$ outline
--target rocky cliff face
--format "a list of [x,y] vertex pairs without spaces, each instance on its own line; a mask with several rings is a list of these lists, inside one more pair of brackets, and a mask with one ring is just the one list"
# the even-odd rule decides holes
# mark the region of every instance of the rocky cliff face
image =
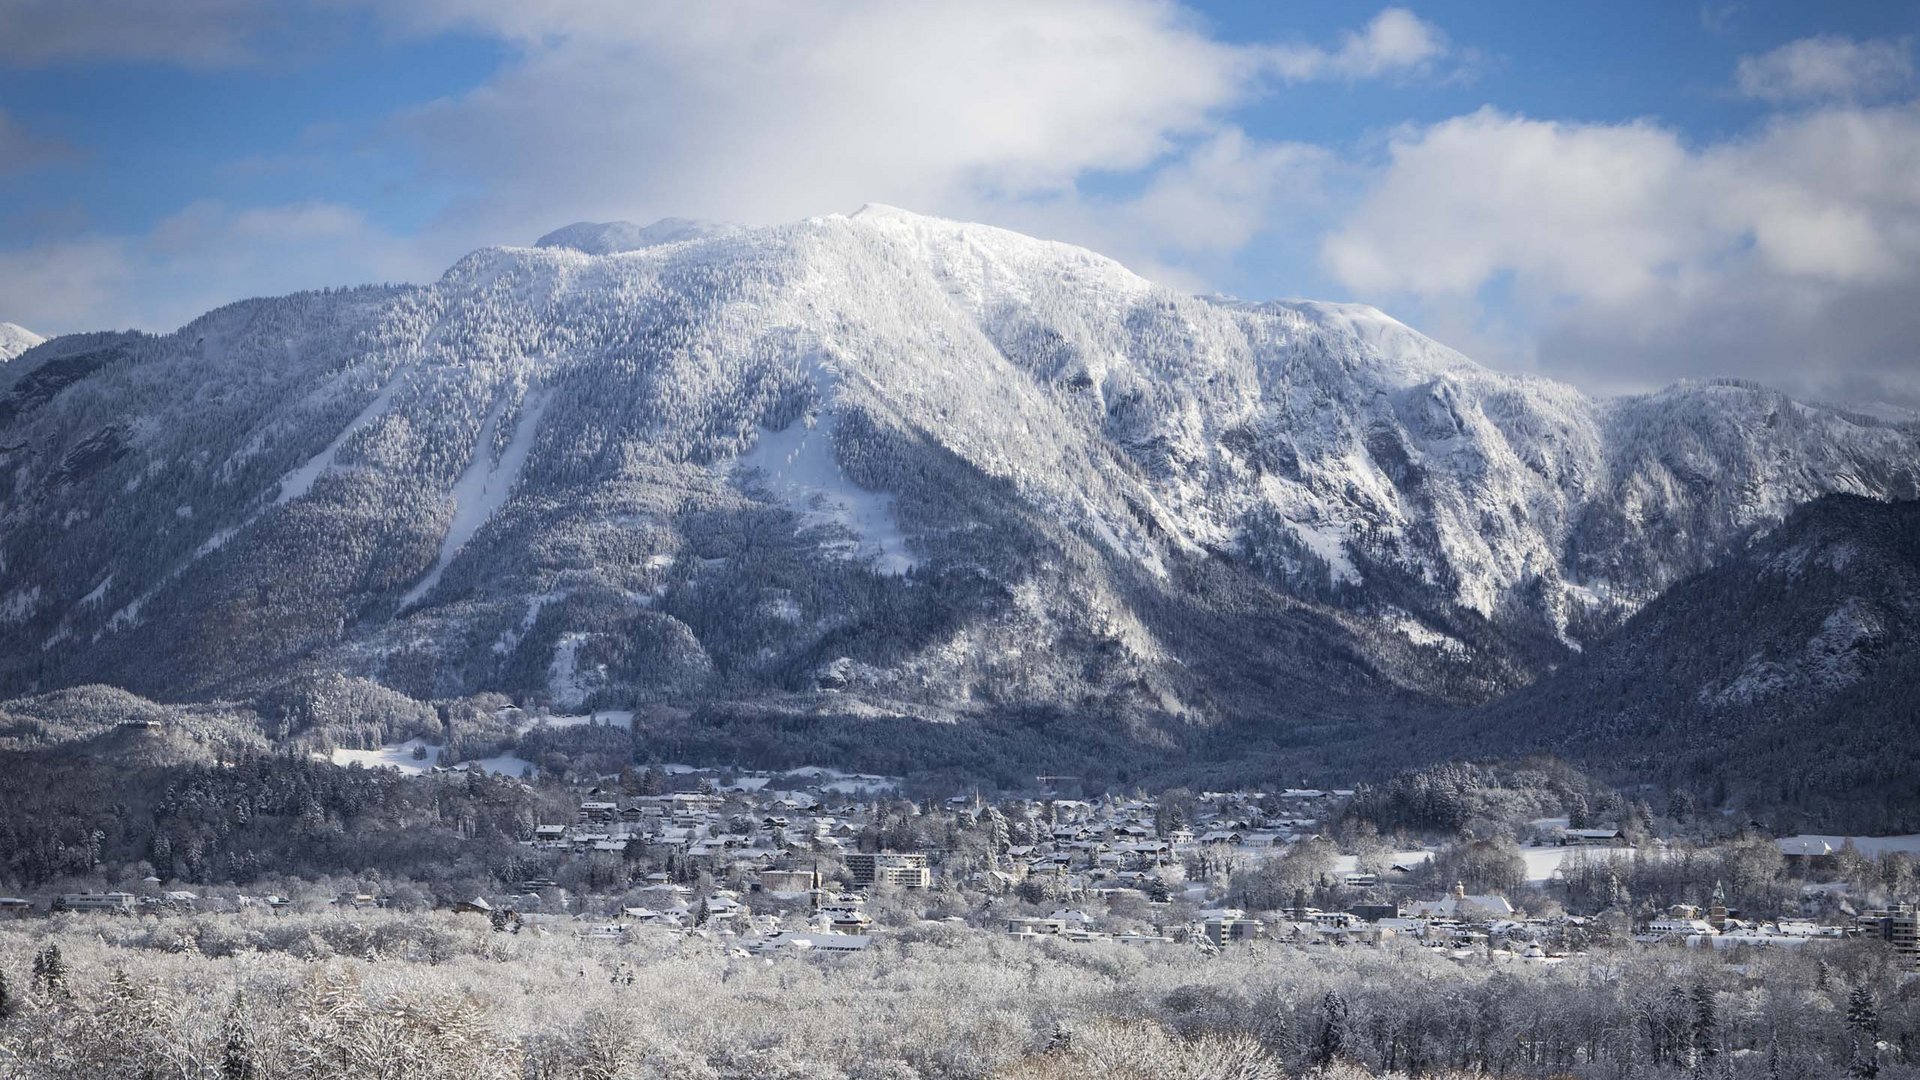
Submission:
[[856,214],[756,230],[681,222],[571,226],[530,247],[476,251],[428,287],[352,289],[233,304],[166,336],[61,337],[0,369],[0,693],[106,681],[168,698],[257,692],[300,672],[345,671],[425,697],[498,689],[570,705],[832,694],[845,706],[948,719],[1025,703],[1205,722],[1257,713],[1298,720],[1335,697],[1477,701],[1533,679],[1747,534],[1822,494],[1920,496],[1920,436],[1914,429],[1799,403],[1752,385],[1683,385],[1646,397],[1599,401],[1552,381],[1493,373],[1370,308],[1300,302],[1226,303],[1162,290],[1095,253],[996,230],[871,207]]

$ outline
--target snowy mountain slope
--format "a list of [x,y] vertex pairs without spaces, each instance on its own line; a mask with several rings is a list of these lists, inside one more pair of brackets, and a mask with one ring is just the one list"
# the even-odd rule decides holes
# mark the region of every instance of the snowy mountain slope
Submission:
[[531,247],[475,251],[430,286],[317,293],[232,304],[168,336],[63,337],[0,375],[0,692],[108,681],[166,697],[257,691],[293,674],[343,670],[425,697],[497,689],[579,705],[818,694],[951,719],[1026,704],[1201,722],[1253,714],[1287,719],[1382,694],[1474,701],[1532,679],[1745,534],[1830,491],[1891,498],[1920,495],[1920,437],[1912,428],[1796,403],[1754,386],[1696,385],[1606,402],[1546,380],[1494,374],[1370,308],[1302,302],[1251,304],[1193,298],[1156,287],[1100,255],[999,230],[875,208],[773,228],[575,225]]
[[9,361],[30,349],[44,342],[44,338],[16,324],[8,322],[0,322],[0,364]]

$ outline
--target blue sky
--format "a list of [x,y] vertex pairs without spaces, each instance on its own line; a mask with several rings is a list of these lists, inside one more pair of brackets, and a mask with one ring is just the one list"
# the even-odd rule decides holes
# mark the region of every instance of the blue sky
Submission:
[[164,332],[214,304],[252,294],[367,280],[429,280],[467,248],[525,241],[569,220],[682,215],[767,223],[884,201],[1090,245],[1174,286],[1255,297],[1304,295],[1371,302],[1494,366],[1542,372],[1602,392],[1646,389],[1680,377],[1741,374],[1842,401],[1916,403],[1920,323],[1900,300],[1920,287],[1920,130],[1913,57],[1920,3],[1418,3],[1407,5],[1063,0],[1051,5],[835,3],[604,4],[586,0],[311,0],[0,0],[0,317],[49,333],[123,325]]

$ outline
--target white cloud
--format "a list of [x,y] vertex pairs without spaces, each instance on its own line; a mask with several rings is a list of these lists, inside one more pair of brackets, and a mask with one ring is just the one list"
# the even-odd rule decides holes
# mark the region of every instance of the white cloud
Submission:
[[1660,268],[1694,245],[1697,219],[1678,183],[1688,157],[1674,134],[1648,125],[1582,126],[1529,120],[1489,109],[1403,134],[1391,142],[1391,162],[1353,218],[1324,244],[1327,266],[1343,282],[1370,292],[1472,293],[1503,270],[1524,274],[1529,282],[1550,291],[1617,298],[1645,289]]
[[1745,373],[1810,393],[1920,397],[1920,317],[1902,297],[1920,294],[1920,106],[1838,107],[1776,117],[1751,136],[1695,148],[1654,123],[1564,125],[1486,110],[1398,135],[1365,198],[1321,246],[1328,272],[1361,294],[1394,305],[1414,304],[1436,322],[1472,323],[1488,306],[1486,289],[1502,290],[1499,317],[1525,319],[1545,371],[1604,388],[1640,388],[1687,376]]
[[1251,244],[1272,239],[1275,231],[1308,223],[1325,210],[1336,178],[1349,171],[1336,154],[1314,145],[1261,141],[1229,126],[1214,135],[1187,145],[1156,170],[1138,191],[1118,196],[1092,195],[1073,190],[1048,198],[1006,202],[984,197],[971,205],[962,203],[942,211],[967,220],[985,220],[1037,236],[1082,245],[1115,258],[1154,281],[1195,292],[1211,291],[1231,270],[1232,261]]
[[405,121],[438,178],[484,177],[485,188],[458,216],[496,229],[529,231],[566,217],[646,217],[670,214],[773,222],[878,201],[932,209],[971,201],[983,193],[1010,198],[1059,194],[1089,170],[1131,171],[1150,166],[1184,139],[1213,131],[1222,112],[1251,93],[1259,62],[1255,51],[1210,40],[1172,5],[1148,2],[981,3],[962,5],[851,3],[822,6],[513,4],[444,0],[437,9],[450,25],[475,25],[522,42],[522,59],[478,91],[417,111]]
[[[479,90],[414,111],[399,126],[437,180],[469,186],[473,193],[443,222],[443,248],[535,235],[564,220],[690,216],[765,223],[881,202],[1080,237],[1126,237],[1116,248],[1130,257],[1245,241],[1301,166],[1302,149],[1250,139],[1229,122],[1232,111],[1270,90],[1275,78],[1360,78],[1416,71],[1447,51],[1441,33],[1404,10],[1390,7],[1331,51],[1221,42],[1171,0],[987,0],[955,6],[873,0],[804,5],[745,2],[676,5],[434,0],[409,10],[407,27],[419,33],[461,28],[514,42],[518,59]],[[1127,175],[1143,193],[1136,201],[1085,195],[1088,178]],[[1156,230],[1151,236],[1124,236],[1133,225]]]
[[1748,97],[1774,102],[1871,100],[1896,94],[1912,86],[1915,72],[1911,44],[1907,39],[1857,41],[1842,37],[1826,35],[1800,39],[1760,55],[1743,57],[1737,67],[1737,80],[1740,91]]
[[205,201],[188,207],[139,236],[84,236],[0,251],[0,319],[22,323],[46,334],[113,328],[170,331],[212,308],[243,298],[363,281],[413,280],[436,275],[444,267],[421,260],[411,242],[383,233],[352,209],[323,202],[245,209]]
[[1331,78],[1359,79],[1420,70],[1450,53],[1447,37],[1437,27],[1418,18],[1413,12],[1403,8],[1389,8],[1380,12],[1361,30],[1344,33],[1339,49],[1331,51],[1306,44],[1272,48],[1268,58],[1274,70],[1288,81],[1299,82]]

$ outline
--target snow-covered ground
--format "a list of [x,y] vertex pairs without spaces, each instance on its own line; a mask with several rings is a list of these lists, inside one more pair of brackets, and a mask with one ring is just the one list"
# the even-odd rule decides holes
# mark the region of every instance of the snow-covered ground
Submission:
[[753,448],[738,460],[743,469],[757,470],[769,491],[811,525],[839,525],[859,538],[853,554],[873,558],[875,567],[885,574],[903,574],[915,565],[894,515],[893,496],[861,488],[850,479],[835,458],[834,441],[837,419],[830,411],[815,424],[797,420],[778,432],[761,430]]
[[517,726],[518,733],[523,734],[540,727],[611,726],[631,729],[635,714],[630,710],[598,710],[584,714],[554,715],[524,719]]
[[409,606],[428,594],[456,555],[504,504],[531,452],[548,399],[543,395],[529,395],[520,405],[520,411],[508,443],[495,460],[491,451],[506,404],[503,400],[489,414],[476,440],[473,457],[453,487],[454,514],[432,569],[403,597],[402,606]]
[[283,505],[307,495],[317,481],[334,463],[341,449],[350,438],[386,414],[403,379],[397,376],[383,387],[366,407],[319,453],[281,478],[274,504]]
[[[335,749],[329,757],[333,764],[343,766],[355,764],[370,768],[380,767],[393,768],[406,775],[421,775],[440,763],[444,748],[417,738],[401,743],[388,745],[371,750]],[[475,765],[492,774],[521,778],[527,769],[534,767],[530,761],[508,754],[460,764]],[[421,759],[414,756],[415,748],[424,747],[426,755]]]
[[580,671],[578,653],[590,636],[585,632],[571,631],[561,635],[555,647],[554,654],[548,670],[550,692],[556,704],[562,707],[576,707],[584,701],[590,691],[589,680],[591,673]]
[[[1552,847],[1521,847],[1520,852],[1526,866],[1525,880],[1533,885],[1550,881],[1563,863],[1576,852],[1584,852],[1596,860],[1603,860],[1617,854],[1630,858],[1632,852],[1626,849],[1591,848],[1550,846]],[[1426,850],[1392,852],[1388,860],[1391,864],[1409,866],[1427,860],[1433,852]],[[1352,873],[1356,868],[1356,858],[1350,854],[1335,857],[1333,868],[1336,873]]]
[[818,766],[805,766],[786,772],[783,776],[808,778],[821,782],[817,785],[824,791],[852,795],[872,795],[897,790],[901,781],[897,778],[868,774],[853,774]]
[[[1391,852],[1386,860],[1389,865],[1413,866],[1431,859],[1432,851],[1424,849]],[[1357,869],[1357,857],[1352,855],[1339,855],[1334,858],[1332,870],[1336,873],[1354,873]]]
[[[343,766],[355,764],[370,768],[379,767],[393,768],[407,775],[420,775],[438,763],[444,748],[428,744],[424,739],[417,738],[398,744],[393,744],[370,750],[334,749],[330,759],[333,764]],[[415,750],[424,747],[425,757],[415,758]]]
[[[1530,883],[1541,883],[1552,879],[1572,851],[1595,851],[1593,849],[1553,846],[1554,847],[1522,848],[1521,853],[1527,867],[1526,880]],[[1597,853],[1596,858],[1606,858],[1607,852],[1602,850]]]
[[537,768],[530,762],[510,754],[476,760],[470,763],[477,765],[490,774],[519,778],[527,774],[527,770]]
[[652,766],[669,775],[685,775],[699,773],[731,773],[735,778],[733,783],[723,786],[719,790],[752,791],[762,790],[775,780],[804,780],[824,792],[860,796],[870,796],[899,790],[901,778],[867,774],[855,774],[820,766],[804,766],[784,771],[747,771],[717,767],[699,767],[678,762]]
[[1850,837],[1820,834],[1803,834],[1776,841],[1784,851],[1800,852],[1814,849],[1823,843],[1838,852],[1850,839],[1856,851],[1865,856],[1875,858],[1898,852],[1920,857],[1920,834],[1873,837],[1869,836]]

